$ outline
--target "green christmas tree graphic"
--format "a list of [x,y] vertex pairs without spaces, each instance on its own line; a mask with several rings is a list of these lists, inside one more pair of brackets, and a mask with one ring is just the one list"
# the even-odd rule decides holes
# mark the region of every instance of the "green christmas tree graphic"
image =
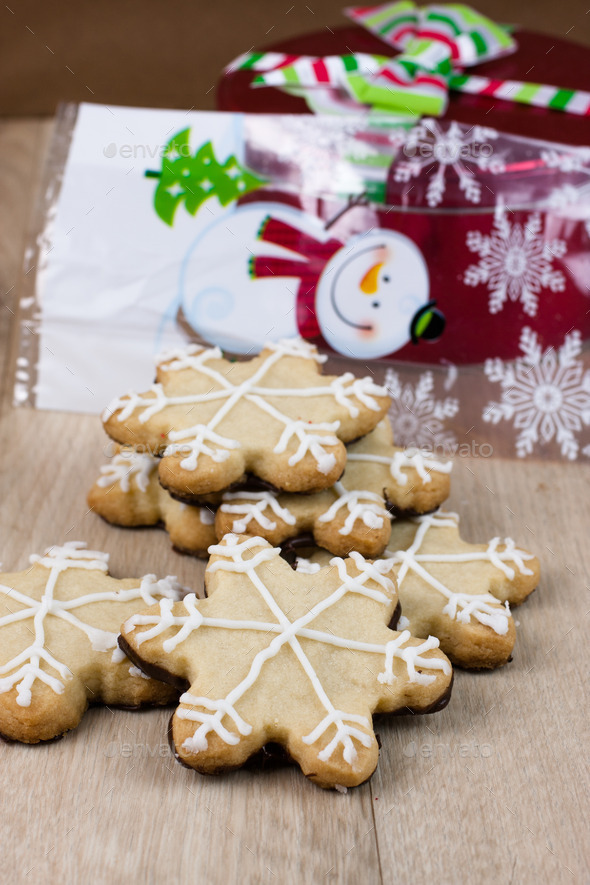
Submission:
[[161,171],[146,170],[146,177],[159,179],[154,198],[154,206],[159,218],[172,227],[177,206],[182,203],[189,214],[194,215],[206,200],[215,196],[223,206],[262,186],[266,182],[247,169],[232,154],[221,164],[217,158],[210,140],[191,154],[190,127],[175,134],[164,148]]

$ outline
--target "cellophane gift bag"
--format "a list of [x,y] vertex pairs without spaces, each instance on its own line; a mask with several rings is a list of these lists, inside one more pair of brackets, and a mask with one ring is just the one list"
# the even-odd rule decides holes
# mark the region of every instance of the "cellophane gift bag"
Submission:
[[408,127],[382,117],[328,117],[152,110],[85,105],[64,107],[57,124],[35,236],[20,311],[21,346],[16,370],[15,403],[96,413],[120,390],[146,387],[156,353],[194,341],[215,345],[239,358],[256,353],[266,341],[301,335],[329,355],[329,368],[372,376],[389,387],[393,398],[391,413],[396,443],[442,453],[552,457],[572,460],[590,458],[590,149],[512,136],[487,127],[426,119]]

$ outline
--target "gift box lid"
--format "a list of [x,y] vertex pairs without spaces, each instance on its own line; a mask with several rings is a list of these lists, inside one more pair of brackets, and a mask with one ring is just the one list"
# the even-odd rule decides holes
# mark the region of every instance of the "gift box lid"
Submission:
[[[518,44],[516,52],[479,65],[474,70],[479,75],[496,79],[525,80],[533,79],[565,89],[590,90],[590,49],[570,41],[519,29],[516,33]],[[590,140],[587,118],[514,103],[481,95],[452,93],[444,119],[475,125],[492,126],[498,130],[513,134],[585,146]],[[245,70],[234,70],[221,76],[217,89],[217,105],[220,110],[243,111],[250,113],[310,113],[303,98],[287,94],[275,88],[254,89],[250,86],[257,72]],[[331,55],[358,52],[386,55],[395,55],[388,45],[361,27],[350,25],[303,35],[265,47],[264,51],[292,54]]]

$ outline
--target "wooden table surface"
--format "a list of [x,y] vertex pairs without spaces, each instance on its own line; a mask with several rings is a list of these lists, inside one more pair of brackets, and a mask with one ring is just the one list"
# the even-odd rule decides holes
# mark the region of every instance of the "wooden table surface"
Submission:
[[[451,704],[442,713],[425,717],[405,717],[379,725],[382,747],[378,769],[370,782],[343,795],[318,789],[293,768],[263,773],[241,772],[218,778],[204,778],[174,762],[165,739],[170,710],[137,713],[92,709],[77,730],[56,743],[38,747],[0,744],[2,779],[0,880],[5,883],[253,882],[450,883],[454,882],[588,883],[588,690],[590,467],[580,464],[459,458],[455,467],[450,507],[461,513],[464,535],[472,542],[508,534],[540,556],[543,576],[537,592],[515,614],[518,636],[512,663],[490,674],[457,671]],[[59,541],[78,539],[110,552],[113,575],[171,574],[200,591],[203,564],[172,552],[166,534],[157,529],[125,530],[109,527],[86,508],[85,494],[102,460],[105,440],[98,418],[12,409],[9,371],[26,231],[51,124],[37,119],[0,122],[0,388],[1,400],[0,557],[7,571],[24,568],[30,554]]]

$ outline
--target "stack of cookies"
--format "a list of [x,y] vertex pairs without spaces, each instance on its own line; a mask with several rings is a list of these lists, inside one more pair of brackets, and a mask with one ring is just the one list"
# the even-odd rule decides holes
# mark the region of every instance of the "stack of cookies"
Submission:
[[[460,539],[457,515],[438,509],[450,493],[450,466],[421,452],[396,449],[387,419],[389,392],[366,378],[322,375],[322,357],[307,342],[286,340],[268,345],[257,358],[240,362],[225,359],[219,350],[195,347],[160,358],[156,382],[147,392],[117,398],[103,414],[104,427],[117,447],[89,494],[89,505],[112,524],[127,526],[164,524],[176,549],[208,558],[205,580],[206,600],[181,589],[170,578],[157,582],[153,575],[129,589],[135,610],[126,612],[112,660],[120,679],[144,679],[143,695],[160,685],[150,702],[166,703],[171,686],[183,692],[171,726],[176,752],[184,763],[206,773],[237,767],[266,747],[279,745],[320,786],[345,788],[364,782],[374,770],[379,752],[371,721],[373,712],[433,712],[449,702],[453,664],[475,668],[494,668],[509,660],[516,636],[508,604],[520,604],[535,587],[540,573],[537,560],[509,539],[474,545]],[[0,660],[0,731],[19,740],[39,740],[51,735],[19,730],[19,700],[36,682],[48,703],[53,690],[42,662],[55,668],[38,648],[34,672],[21,676],[17,639],[8,664]],[[38,575],[35,599],[59,620],[67,621],[68,604],[58,601],[57,578]],[[84,630],[98,660],[91,665],[96,699],[113,698],[103,687],[105,655],[113,640],[102,649],[96,625]],[[104,581],[105,560],[78,548],[70,553],[80,562]],[[85,697],[78,684],[78,711],[53,733],[70,728],[83,713]],[[6,717],[1,701],[16,692]],[[87,581],[80,605],[90,606]],[[55,571],[50,555],[38,561]],[[21,620],[29,606],[22,594]],[[69,685],[63,671],[60,694]],[[99,585],[100,599],[109,594]]]

